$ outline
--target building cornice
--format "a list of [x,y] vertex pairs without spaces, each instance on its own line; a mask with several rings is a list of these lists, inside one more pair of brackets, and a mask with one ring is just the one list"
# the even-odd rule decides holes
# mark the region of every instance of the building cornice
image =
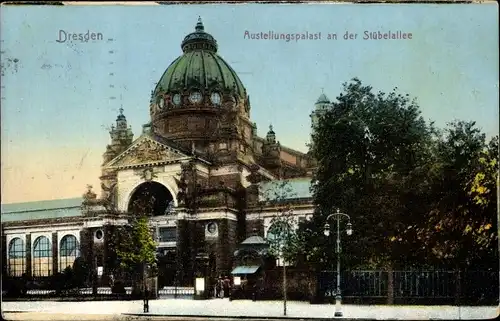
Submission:
[[180,220],[194,220],[198,221],[209,220],[215,220],[224,219],[233,221],[237,221],[238,219],[237,215],[231,211],[216,211],[214,208],[213,210],[200,213],[192,214],[190,214],[182,212],[177,214],[177,219]]
[[[279,217],[280,215],[280,210],[278,209],[268,209],[264,211],[262,211],[248,212],[246,216],[246,220],[258,220],[267,218],[272,217]],[[294,208],[291,213],[292,216],[299,217],[311,217],[314,213],[314,207],[309,207],[311,208]]]

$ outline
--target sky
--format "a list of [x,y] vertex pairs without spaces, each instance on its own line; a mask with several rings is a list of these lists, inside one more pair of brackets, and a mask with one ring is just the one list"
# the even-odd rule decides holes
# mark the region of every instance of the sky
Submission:
[[[322,90],[332,100],[342,92],[342,84],[355,77],[376,90],[387,92],[394,88],[417,99],[424,117],[442,127],[455,119],[475,121],[488,136],[498,135],[499,86],[498,45],[498,9],[496,3],[443,5],[431,4],[381,4],[365,5],[343,4],[282,4],[126,6],[30,7],[2,7],[0,30],[3,66],[1,112],[1,203],[24,202],[82,196],[88,183],[98,192],[102,155],[110,140],[108,131],[122,105],[136,137],[140,135],[142,125],[149,121],[149,102],[151,91],[171,62],[183,53],[179,45],[184,37],[193,31],[198,18],[202,18],[206,31],[214,36],[218,43],[218,54],[234,68],[251,98],[251,117],[258,127],[258,134],[264,137],[271,123],[282,145],[306,152],[310,133],[310,114]],[[294,41],[245,39],[245,33],[269,32],[321,34],[321,39]],[[363,40],[364,31],[412,33],[412,40]],[[102,40],[58,42],[63,29],[65,33],[102,33]],[[356,39],[343,40],[345,32],[358,35]],[[327,35],[337,33],[337,40],[329,40]]]

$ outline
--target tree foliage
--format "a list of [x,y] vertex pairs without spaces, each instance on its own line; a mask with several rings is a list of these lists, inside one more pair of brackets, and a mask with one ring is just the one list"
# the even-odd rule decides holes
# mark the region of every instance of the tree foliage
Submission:
[[349,267],[379,268],[389,265],[402,267],[448,265],[458,266],[460,261],[468,266],[482,258],[496,254],[496,184],[498,169],[498,138],[494,138],[488,143],[474,122],[453,122],[444,130],[438,130],[433,123],[425,121],[415,100],[394,90],[389,93],[374,93],[372,87],[363,85],[360,80],[355,79],[344,85],[344,92],[339,95],[331,108],[321,116],[313,136],[312,153],[318,161],[312,188],[316,210],[313,219],[300,228],[297,239],[302,243],[295,255],[305,255],[308,261],[324,268],[335,262],[333,237],[324,237],[323,232],[326,217],[338,208],[351,216],[354,232],[350,237],[342,235],[343,257]]
[[140,217],[132,221],[132,223],[122,228],[118,232],[122,237],[116,251],[122,267],[131,270],[138,269],[143,264],[152,264],[156,262],[156,244],[151,233],[147,217]]
[[297,258],[295,254],[299,250],[297,249],[302,243],[298,240],[299,236],[297,232],[298,221],[297,216],[292,209],[289,202],[296,197],[296,194],[288,181],[284,180],[278,180],[280,181],[270,182],[266,189],[262,190],[260,193],[261,204],[271,208],[276,211],[276,215],[271,219],[267,233],[267,240],[269,244],[270,254],[283,260],[290,263],[296,262]]
[[154,210],[154,196],[146,193],[140,198],[134,201],[133,211],[130,215],[128,224],[123,226],[119,226],[115,228],[110,238],[113,245],[109,247],[115,250],[113,253],[109,253],[109,257],[122,269],[136,276],[142,274],[145,265],[150,265],[154,266],[156,263],[156,242],[153,236],[152,230],[149,224],[149,218]]
[[87,282],[90,278],[90,274],[92,270],[90,265],[87,263],[83,257],[77,257],[74,262],[73,265],[73,273],[76,285],[76,287],[84,287]]
[[[435,176],[432,187],[433,194],[427,199],[426,213],[423,220],[416,222],[413,234],[416,235],[416,241],[421,245],[422,255],[427,260],[436,264],[456,266],[466,268],[478,267],[479,262],[485,266],[494,266],[498,252],[497,245],[497,223],[496,212],[497,200],[495,195],[498,169],[498,137],[494,137],[487,144],[485,136],[476,126],[474,122],[457,121],[450,124],[441,138],[437,142],[437,161],[434,165]],[[403,240],[406,233],[402,233]]]

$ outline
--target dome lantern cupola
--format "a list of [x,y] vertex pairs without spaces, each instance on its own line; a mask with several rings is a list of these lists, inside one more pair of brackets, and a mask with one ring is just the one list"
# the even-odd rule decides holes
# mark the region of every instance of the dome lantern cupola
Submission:
[[269,130],[266,136],[267,142],[272,144],[276,143],[276,135],[273,129],[273,127],[271,124],[269,127]]
[[327,96],[323,93],[319,96],[319,97],[317,101],[316,100],[316,104],[329,103],[330,103],[330,101]]
[[204,31],[204,26],[200,16],[197,23],[195,27],[195,32],[191,33],[186,36],[181,44],[181,47],[184,53],[186,53],[198,49],[205,50],[216,53],[217,51],[217,43],[214,37]]
[[195,28],[196,32],[200,32],[204,31],[204,27],[200,16],[198,19],[198,21]]
[[266,140],[264,142],[262,146],[262,155],[263,161],[266,167],[271,170],[277,172],[275,173],[279,175],[282,164],[280,154],[281,156],[281,148],[280,144],[276,139],[276,135],[273,129],[273,125],[269,125],[269,130],[266,136]]
[[317,110],[323,110],[327,109],[331,106],[331,102],[327,96],[323,93],[322,93],[317,100],[315,104],[315,106]]
[[126,129],[127,127],[127,121],[125,116],[123,113],[124,109],[121,107],[119,110],[119,114],[117,117],[116,121],[117,129]]

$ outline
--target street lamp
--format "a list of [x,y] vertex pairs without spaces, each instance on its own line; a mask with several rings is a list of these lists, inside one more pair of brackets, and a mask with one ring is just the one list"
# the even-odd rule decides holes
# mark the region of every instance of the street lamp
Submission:
[[337,212],[331,214],[327,217],[325,226],[324,227],[324,233],[327,238],[330,234],[330,226],[328,222],[330,218],[335,217],[337,222],[337,238],[336,242],[337,264],[337,271],[336,298],[335,296],[336,303],[336,307],[334,317],[342,317],[341,304],[340,276],[340,253],[341,249],[340,242],[340,218],[347,218],[348,220],[346,231],[347,235],[352,235],[352,225],[350,221],[350,216],[346,214],[342,213],[337,208]]

